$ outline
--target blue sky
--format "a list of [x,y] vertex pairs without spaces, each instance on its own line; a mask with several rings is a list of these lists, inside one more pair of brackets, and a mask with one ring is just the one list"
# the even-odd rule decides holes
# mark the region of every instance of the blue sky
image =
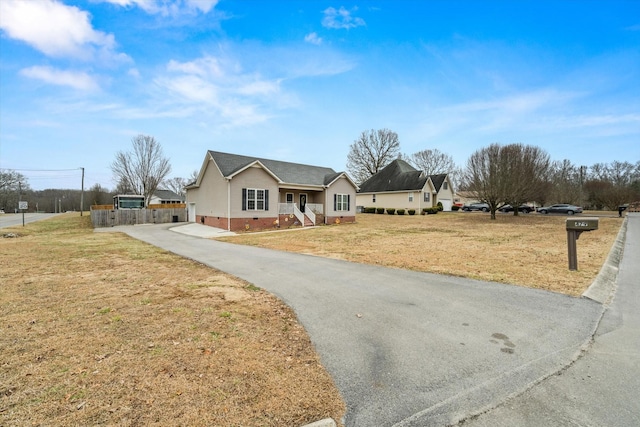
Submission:
[[172,163],[172,175],[186,178],[200,166],[208,149],[346,170],[348,148],[363,130],[387,128],[398,133],[403,154],[434,148],[451,155],[461,167],[475,150],[493,143],[521,143],[543,147],[554,160],[568,159],[578,166],[603,162],[640,160],[640,1],[438,1],[369,1],[365,2],[225,0],[1,0],[0,5],[0,168],[16,169],[28,177],[32,188],[80,188],[80,166],[85,168],[85,189],[97,183],[114,189],[110,166],[117,151],[130,149],[132,137],[142,134],[155,136]]

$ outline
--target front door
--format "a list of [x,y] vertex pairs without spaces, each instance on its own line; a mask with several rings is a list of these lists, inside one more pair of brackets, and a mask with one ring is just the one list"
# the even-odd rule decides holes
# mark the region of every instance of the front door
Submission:
[[300,203],[300,210],[303,214],[305,212],[305,208],[307,200],[307,194],[301,193],[299,197]]

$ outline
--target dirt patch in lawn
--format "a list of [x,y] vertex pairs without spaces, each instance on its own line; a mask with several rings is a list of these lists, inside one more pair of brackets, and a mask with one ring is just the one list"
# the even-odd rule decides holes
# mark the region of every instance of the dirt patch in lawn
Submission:
[[489,214],[452,212],[426,216],[359,214],[355,223],[279,232],[247,233],[221,239],[230,242],[341,259],[357,262],[506,283],[554,291],[576,296],[582,294],[595,278],[606,259],[622,223],[622,219],[615,217],[601,217],[598,230],[582,234],[578,241],[578,271],[568,271],[567,239],[565,224],[566,216],[497,214],[496,220],[490,220]]
[[275,297],[247,283],[213,269],[176,256],[118,233],[93,233],[88,216],[72,214],[4,231],[18,236],[0,240],[0,426],[45,425],[84,425],[298,426],[330,416],[340,421],[346,409],[332,380],[322,366],[306,333],[291,310]]

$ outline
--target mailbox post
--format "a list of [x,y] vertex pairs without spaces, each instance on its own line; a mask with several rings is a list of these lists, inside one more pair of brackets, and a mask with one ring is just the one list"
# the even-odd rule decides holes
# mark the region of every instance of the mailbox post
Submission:
[[566,219],[567,240],[568,246],[568,252],[569,270],[577,270],[577,241],[581,233],[585,231],[598,230],[598,218],[592,217],[583,217],[581,218],[570,218]]

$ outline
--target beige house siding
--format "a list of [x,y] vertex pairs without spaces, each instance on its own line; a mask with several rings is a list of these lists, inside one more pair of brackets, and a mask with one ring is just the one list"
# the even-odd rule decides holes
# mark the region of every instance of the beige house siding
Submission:
[[207,163],[206,168],[201,181],[200,187],[191,189],[187,193],[187,203],[195,203],[197,207],[197,214],[202,215],[220,217],[227,217],[227,201],[226,197],[227,191],[227,182],[217,168],[211,159]]
[[[330,186],[325,192],[324,208],[327,223],[333,223],[335,218],[346,217],[355,217],[356,209],[356,199],[357,199],[354,187],[345,177],[341,177]],[[336,211],[334,208],[334,194],[346,194],[350,195],[349,211]]]
[[[388,193],[376,193],[375,196],[376,202],[373,202],[373,193],[358,194],[356,198],[358,206],[367,207],[405,209],[414,209],[419,213],[423,208],[432,207],[434,204],[434,195],[427,184],[423,190],[419,191],[413,191]],[[429,193],[429,201],[425,203],[424,198],[424,192]],[[413,202],[409,202],[409,197],[410,193],[413,193]]]
[[[231,191],[230,195],[231,205],[231,218],[252,218],[256,217],[261,218],[274,217],[278,217],[278,184],[274,177],[266,171],[261,166],[254,166],[246,169],[231,179]],[[242,188],[249,188],[269,190],[269,210],[242,210]]]
[[433,206],[437,205],[438,201],[442,202],[446,211],[451,211],[451,206],[455,203],[453,190],[448,178],[446,178],[445,182],[447,185],[447,189],[444,189],[444,183],[437,195],[436,199]]

